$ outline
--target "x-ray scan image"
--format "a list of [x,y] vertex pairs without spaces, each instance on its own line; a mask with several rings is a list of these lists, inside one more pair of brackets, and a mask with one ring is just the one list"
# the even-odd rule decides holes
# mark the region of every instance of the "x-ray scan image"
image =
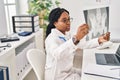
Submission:
[[89,25],[90,29],[89,34],[87,36],[86,40],[89,40],[97,37],[107,32],[108,32],[109,28],[109,7],[103,7],[101,8],[97,8],[93,9],[85,10],[84,11],[85,22]]

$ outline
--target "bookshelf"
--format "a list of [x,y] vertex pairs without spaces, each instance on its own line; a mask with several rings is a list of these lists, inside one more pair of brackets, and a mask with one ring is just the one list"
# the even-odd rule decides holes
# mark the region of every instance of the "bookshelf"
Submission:
[[18,41],[7,42],[5,43],[10,43],[11,45],[12,46],[7,48],[1,52],[0,53],[0,65],[3,66],[8,66],[9,70],[9,76],[10,80],[24,80],[24,79],[29,73],[32,69],[31,65],[29,64],[27,60],[26,55],[27,50],[31,49],[32,48],[37,48],[41,50],[44,50],[44,46],[43,35],[43,29],[39,29],[41,30],[35,32],[30,35],[25,37],[19,36],[17,36],[21,39]]

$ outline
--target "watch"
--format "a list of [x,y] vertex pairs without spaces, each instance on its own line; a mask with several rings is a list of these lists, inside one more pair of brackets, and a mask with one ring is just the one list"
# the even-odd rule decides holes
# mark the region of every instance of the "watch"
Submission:
[[74,37],[72,37],[73,42],[76,46],[79,42],[79,40],[77,40],[77,39],[74,35]]

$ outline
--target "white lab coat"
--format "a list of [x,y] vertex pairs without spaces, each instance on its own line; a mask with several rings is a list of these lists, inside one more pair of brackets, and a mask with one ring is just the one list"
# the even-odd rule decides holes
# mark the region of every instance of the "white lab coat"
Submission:
[[76,52],[76,49],[80,48],[82,49],[86,48],[90,48],[95,47],[99,45],[98,43],[98,39],[95,39],[91,41],[87,42],[86,41],[85,39],[79,41],[81,42],[76,46],[73,42],[71,37],[69,40],[68,37],[67,37],[58,30],[56,29],[52,29],[51,34],[46,38],[45,42],[46,56],[47,54],[46,59],[45,75],[45,80],[80,80],[80,71],[78,71],[75,69],[73,69],[73,62],[74,56]]

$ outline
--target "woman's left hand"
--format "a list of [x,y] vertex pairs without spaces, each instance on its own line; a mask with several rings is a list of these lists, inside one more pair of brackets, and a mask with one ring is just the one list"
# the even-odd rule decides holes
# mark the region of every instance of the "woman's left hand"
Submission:
[[108,32],[104,34],[98,38],[98,41],[100,45],[102,43],[110,40],[110,32]]

